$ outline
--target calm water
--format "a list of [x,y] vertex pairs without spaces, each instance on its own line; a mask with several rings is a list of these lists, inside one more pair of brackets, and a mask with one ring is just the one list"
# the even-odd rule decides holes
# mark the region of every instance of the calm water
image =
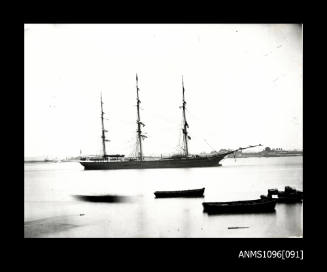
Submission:
[[[82,166],[78,162],[55,163],[25,163],[25,188],[24,229],[25,237],[299,237],[303,236],[303,204],[277,204],[275,214],[215,215],[209,216],[202,212],[202,201],[227,201],[253,199],[259,198],[261,194],[266,194],[269,188],[283,189],[287,185],[292,186],[299,190],[303,190],[303,161],[302,157],[256,158],[226,159],[222,161],[222,167],[195,168],[183,169],[161,169],[84,171]],[[200,188],[205,187],[205,197],[189,199],[155,199],[153,193],[157,190],[170,190]],[[132,197],[129,202],[119,203],[92,203],[79,201],[72,196],[77,194],[118,194]],[[237,229],[227,229],[235,226],[249,228]]]

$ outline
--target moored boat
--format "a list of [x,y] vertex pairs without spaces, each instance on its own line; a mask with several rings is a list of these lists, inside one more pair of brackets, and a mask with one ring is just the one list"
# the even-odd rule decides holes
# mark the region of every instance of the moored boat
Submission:
[[205,188],[200,188],[202,189],[181,190],[177,191],[158,191],[154,192],[155,197],[158,198],[163,198],[186,197],[203,197]]
[[269,189],[268,192],[267,196],[263,195],[261,195],[261,199],[274,199],[278,202],[276,203],[301,203],[303,199],[303,192],[295,189],[289,186],[285,186],[285,187],[284,191],[280,191],[277,189]]
[[272,199],[258,199],[254,200],[235,201],[225,202],[203,202],[202,204],[204,209],[203,211],[209,214],[235,213],[256,213],[271,212],[275,211],[276,200]]

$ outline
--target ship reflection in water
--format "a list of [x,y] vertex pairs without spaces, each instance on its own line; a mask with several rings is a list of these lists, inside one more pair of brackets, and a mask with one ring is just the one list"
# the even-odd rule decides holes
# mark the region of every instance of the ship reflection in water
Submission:
[[[197,168],[130,170],[108,171],[104,170],[86,171],[77,163],[72,162],[62,163],[41,163],[25,164],[25,206],[24,231],[25,237],[301,237],[303,233],[303,203],[286,204],[277,202],[274,213],[209,215],[203,212],[202,202],[247,200],[256,199],[262,194],[266,194],[268,189],[273,188],[281,190],[288,185],[302,191],[302,156],[298,157],[259,158],[225,159],[222,167],[211,167]],[[174,190],[181,190],[185,188],[205,188],[204,198],[155,198],[153,193],[157,191]],[[86,196],[99,196],[101,195],[111,196],[105,200],[96,202]]]

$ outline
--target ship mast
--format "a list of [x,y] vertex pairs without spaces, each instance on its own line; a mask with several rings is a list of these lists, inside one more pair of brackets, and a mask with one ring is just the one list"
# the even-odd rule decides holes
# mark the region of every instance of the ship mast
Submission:
[[146,137],[145,135],[142,135],[141,126],[145,126],[145,124],[141,122],[140,117],[140,109],[139,111],[141,100],[140,102],[139,96],[138,79],[137,73],[136,75],[136,82],[137,100],[137,138],[139,150],[139,160],[142,161],[143,159],[142,142],[143,138],[147,138]]
[[186,104],[184,92],[185,92],[183,79],[183,75],[182,77],[182,81],[183,97],[183,103],[182,107],[183,111],[183,130],[182,128],[183,136],[184,148],[185,156],[187,157],[189,155],[188,150],[188,140],[192,138],[188,135],[188,133],[187,128],[189,127],[187,122],[186,119],[185,108],[186,110]]
[[105,130],[104,125],[104,116],[105,112],[104,114],[103,109],[102,92],[101,95],[101,118],[102,130],[102,134],[101,139],[102,137],[103,154],[103,158],[106,158],[107,156],[106,151],[106,147],[105,142],[108,141],[105,136],[105,132],[107,132],[107,130]]

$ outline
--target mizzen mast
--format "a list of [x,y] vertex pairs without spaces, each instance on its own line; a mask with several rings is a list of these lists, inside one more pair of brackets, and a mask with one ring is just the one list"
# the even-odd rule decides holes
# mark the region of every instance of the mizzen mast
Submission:
[[192,139],[191,138],[188,134],[187,128],[189,127],[187,122],[186,119],[185,109],[186,109],[185,92],[184,84],[183,80],[183,76],[182,75],[182,80],[183,98],[183,103],[182,107],[183,111],[183,126],[182,130],[183,134],[184,150],[186,158],[189,154],[188,151],[188,140]]
[[139,150],[139,160],[141,161],[143,160],[143,156],[142,143],[143,138],[147,138],[146,137],[145,135],[142,135],[141,126],[141,124],[144,128],[145,124],[141,122],[140,117],[140,104],[141,102],[139,98],[139,92],[138,81],[138,77],[136,73],[136,82],[137,100],[137,139]]

